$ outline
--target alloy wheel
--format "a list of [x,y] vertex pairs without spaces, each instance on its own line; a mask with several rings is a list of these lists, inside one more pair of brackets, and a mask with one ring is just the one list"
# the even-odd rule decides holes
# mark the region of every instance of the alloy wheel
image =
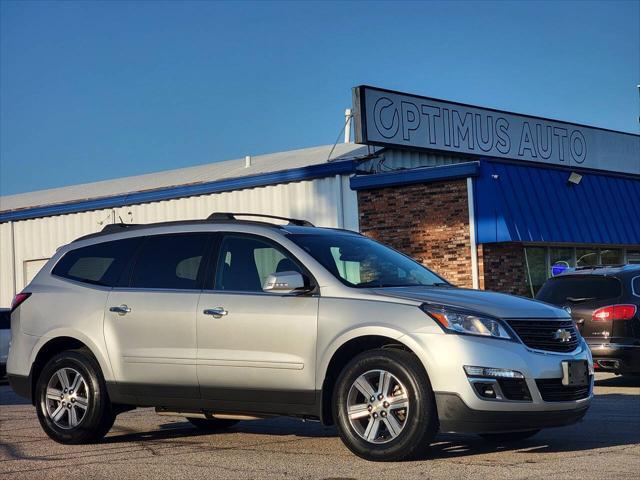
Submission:
[[89,390],[85,379],[78,371],[72,368],[65,367],[58,370],[52,375],[47,385],[46,396],[46,410],[49,417],[57,427],[64,429],[71,429],[77,427],[82,421],[87,413],[89,402]]
[[369,370],[355,379],[347,396],[347,413],[351,426],[360,437],[368,442],[378,444],[386,443],[398,437],[406,425],[409,412],[409,400],[406,389],[396,376],[385,370]]

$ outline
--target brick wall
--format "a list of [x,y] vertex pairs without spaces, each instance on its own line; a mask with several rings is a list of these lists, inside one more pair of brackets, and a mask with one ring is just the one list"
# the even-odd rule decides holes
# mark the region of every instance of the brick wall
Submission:
[[523,246],[519,244],[508,244],[486,244],[478,246],[478,264],[480,289],[490,290],[526,296],[531,296],[526,284],[525,273],[526,272]]
[[457,286],[472,288],[470,241],[466,179],[358,191],[359,220],[362,233],[390,245],[418,260]]

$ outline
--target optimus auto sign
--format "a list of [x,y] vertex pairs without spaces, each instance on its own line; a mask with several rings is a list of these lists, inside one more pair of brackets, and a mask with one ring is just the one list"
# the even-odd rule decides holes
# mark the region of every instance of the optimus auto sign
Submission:
[[640,136],[631,134],[467,105],[365,86],[360,86],[353,89],[356,139],[357,143],[424,150],[443,151],[569,166],[640,174]]

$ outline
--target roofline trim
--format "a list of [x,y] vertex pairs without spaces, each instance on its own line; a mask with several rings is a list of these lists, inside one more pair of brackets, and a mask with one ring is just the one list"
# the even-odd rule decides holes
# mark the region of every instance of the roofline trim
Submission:
[[29,207],[22,209],[0,212],[0,223],[44,217],[126,206],[187,197],[204,195],[292,182],[327,177],[356,172],[357,159],[344,160],[279,171],[202,183],[169,187],[105,197],[43,206]]
[[564,171],[569,173],[574,172],[584,175],[588,175],[605,176],[615,178],[623,178],[635,180],[640,180],[640,173],[620,172],[611,171],[589,168],[573,165],[546,164],[539,162],[532,162],[507,158],[487,157],[481,157],[479,160],[483,162],[498,163],[523,167],[543,169]]
[[390,172],[367,175],[358,175],[351,178],[350,185],[352,190],[358,190],[384,188],[395,186],[465,178],[478,176],[480,171],[480,161],[472,161],[461,163],[431,167],[424,167],[412,169],[398,170]]

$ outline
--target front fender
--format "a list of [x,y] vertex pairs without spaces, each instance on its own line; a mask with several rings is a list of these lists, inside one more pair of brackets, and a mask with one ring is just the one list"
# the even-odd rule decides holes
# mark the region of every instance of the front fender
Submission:
[[324,351],[322,356],[319,360],[318,365],[318,374],[316,377],[316,389],[321,390],[329,364],[331,360],[339,348],[351,340],[359,337],[372,336],[381,336],[390,338],[396,340],[406,335],[394,326],[388,325],[363,325],[342,333],[333,340]]

